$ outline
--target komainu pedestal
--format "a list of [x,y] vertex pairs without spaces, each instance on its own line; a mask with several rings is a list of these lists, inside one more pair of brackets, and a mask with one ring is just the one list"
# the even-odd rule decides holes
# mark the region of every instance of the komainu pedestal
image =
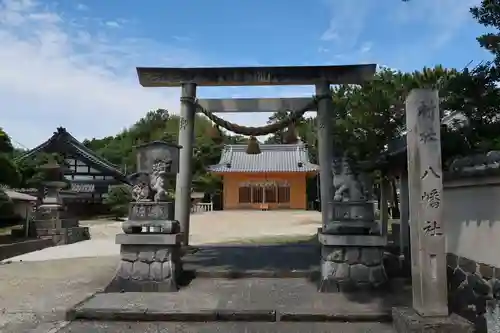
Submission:
[[129,219],[121,225],[124,233],[116,235],[116,243],[120,245],[120,263],[115,277],[106,289],[106,292],[169,292],[178,290],[178,281],[182,271],[181,256],[181,238],[179,222],[174,219],[174,202],[168,194],[167,183],[167,175],[175,175],[178,170],[178,146],[160,142],[152,142],[152,143],[138,147],[138,172],[131,176],[131,181],[134,185],[132,192],[134,200],[129,206]]
[[137,234],[118,234],[116,237],[116,243],[120,244],[120,263],[115,278],[107,288],[106,292],[169,292],[178,290],[178,286],[177,282],[182,271],[180,252],[180,234],[157,234],[139,233]]
[[359,176],[352,173],[346,158],[334,163],[334,178],[335,192],[331,208],[329,221],[322,228],[319,238],[321,245],[321,277],[319,290],[323,292],[349,292],[375,290],[385,286],[387,279],[383,264],[383,257],[386,238],[381,235],[375,219],[373,202],[367,200],[370,195],[366,189],[368,186],[361,181]]

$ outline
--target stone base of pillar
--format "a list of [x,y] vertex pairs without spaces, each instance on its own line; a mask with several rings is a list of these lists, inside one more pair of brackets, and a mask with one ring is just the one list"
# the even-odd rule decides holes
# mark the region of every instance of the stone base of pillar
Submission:
[[381,289],[387,285],[387,278],[383,264],[383,258],[384,248],[371,246],[370,247],[358,246],[333,246],[323,245],[321,251],[321,276],[319,288],[319,292],[346,292],[369,291]]
[[398,308],[392,308],[393,326],[396,332],[401,333],[432,333],[438,332],[441,333],[470,333],[474,332],[474,327],[469,321],[455,314],[445,317],[421,317],[416,311],[411,308]]
[[119,266],[115,277],[105,290],[105,292],[170,292],[177,291],[179,278],[182,272],[181,253],[181,234],[120,234],[116,236],[116,243],[121,245],[121,256]]

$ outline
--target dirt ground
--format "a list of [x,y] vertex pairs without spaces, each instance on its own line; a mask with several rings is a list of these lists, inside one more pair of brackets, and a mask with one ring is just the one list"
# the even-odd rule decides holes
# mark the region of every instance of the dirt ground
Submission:
[[[49,332],[51,325],[64,324],[64,314],[67,309],[108,284],[115,272],[118,261],[119,247],[113,243],[115,235],[121,232],[120,222],[98,221],[82,221],[82,225],[91,227],[91,240],[73,244],[49,248],[9,259],[12,263],[0,264],[0,332],[5,333],[24,332],[36,327],[40,329],[37,333]],[[319,212],[299,211],[273,211],[269,212],[253,211],[227,211],[196,214],[191,217],[191,245],[197,245],[210,243],[233,242],[240,239],[276,236],[287,236],[312,235],[316,233],[321,218]]]
[[[313,211],[219,211],[215,212],[195,214],[191,216],[190,231],[190,245],[196,245],[227,242],[234,242],[243,239],[253,239],[257,238],[283,235],[290,236],[313,235],[321,224],[321,216],[319,212]],[[91,240],[68,245],[48,248],[9,259],[11,261],[36,261],[71,258],[90,257],[115,256],[119,254],[119,246],[115,244],[115,235],[122,232],[121,227],[121,222],[105,221],[82,221],[81,226],[90,226]]]

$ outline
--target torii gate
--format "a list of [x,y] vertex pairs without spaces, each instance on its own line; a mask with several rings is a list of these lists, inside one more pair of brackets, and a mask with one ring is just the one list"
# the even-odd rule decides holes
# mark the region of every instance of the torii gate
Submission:
[[[330,94],[330,84],[361,84],[372,77],[376,69],[375,63],[365,65],[318,66],[249,67],[191,68],[137,68],[138,75],[140,84],[144,87],[181,87],[181,106],[178,144],[183,147],[180,152],[180,168],[176,184],[176,197],[175,212],[176,218],[180,223],[183,236],[183,242],[186,246],[189,241],[190,199],[192,175],[192,159],[196,106],[192,103],[187,103],[186,100],[196,100],[196,86],[254,86],[285,85],[315,85],[317,96]],[[330,100],[323,99],[317,104],[318,124],[318,156],[320,168],[322,225],[328,223],[329,207],[332,196],[332,190],[333,182],[331,170],[332,154],[332,134],[331,120],[334,114]],[[295,110],[311,102],[311,99],[297,98],[266,98],[262,99],[215,99],[198,101],[204,106],[215,109],[219,112],[274,112],[280,110]]]
[[[332,119],[336,112],[332,109],[330,84],[361,84],[373,76],[376,69],[375,63],[365,65],[325,66],[190,68],[137,68],[140,84],[145,87],[181,87],[181,105],[178,144],[183,147],[180,152],[180,170],[177,176],[175,218],[180,222],[185,246],[189,242],[190,201],[195,112],[199,109],[213,120],[213,113],[207,114],[204,109],[215,109],[219,112],[274,112],[280,110],[295,110],[303,108],[294,115],[299,118],[306,110],[311,112],[314,105],[317,112],[318,157],[320,166],[322,226],[325,231],[331,215],[333,202],[333,178],[331,166],[333,160],[332,133]],[[446,296],[446,276],[444,267],[437,268],[429,263],[419,267],[427,254],[421,251],[416,255],[420,248],[430,251],[436,262],[443,263],[444,251],[444,237],[433,242],[422,242],[418,229],[413,230],[412,243],[412,272],[414,279],[413,294],[413,309],[393,309],[394,325],[398,333],[417,330],[424,332],[454,329],[461,332],[470,332],[470,324],[453,317],[447,317]],[[196,101],[196,86],[256,86],[258,85],[315,85],[316,95],[313,99],[293,98],[236,99],[215,99]],[[326,277],[336,279],[337,272],[342,270],[339,266],[332,272],[330,267],[324,264],[323,251],[334,257],[339,248],[346,258],[348,252],[360,245],[359,251],[366,246],[373,246],[378,249],[384,246],[384,236],[358,235],[326,235],[322,232],[320,236],[334,236],[319,238],[322,245],[322,279]],[[419,126],[421,120],[415,120],[419,109],[416,105],[420,105],[430,99],[438,104],[437,92],[423,92],[423,96],[412,97],[407,101],[408,127],[420,129],[431,125]],[[409,158],[419,151],[431,160],[440,160],[440,140],[437,136],[432,147],[417,143],[416,138],[409,147]],[[418,181],[414,185],[420,188],[423,182],[420,175],[414,171],[409,174]],[[418,215],[417,208],[420,198],[414,197],[412,213]],[[431,126],[437,131],[439,120],[435,120]],[[433,213],[438,221],[441,210]],[[439,114],[439,108],[434,108],[432,113]],[[364,252],[360,251],[359,255],[361,261]],[[379,260],[376,255],[369,260]],[[434,295],[435,289],[443,289]],[[429,215],[430,210],[423,213]]]

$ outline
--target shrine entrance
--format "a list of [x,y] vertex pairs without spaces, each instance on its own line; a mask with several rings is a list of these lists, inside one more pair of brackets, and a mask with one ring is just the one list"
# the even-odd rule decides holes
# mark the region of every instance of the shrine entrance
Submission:
[[[203,114],[216,125],[236,134],[250,137],[245,159],[255,161],[262,152],[255,137],[277,132],[295,124],[309,111],[316,111],[321,203],[321,216],[322,226],[318,236],[322,249],[320,258],[321,276],[318,290],[326,292],[353,289],[380,288],[387,280],[383,265],[383,250],[387,243],[386,235],[374,232],[377,224],[373,210],[373,204],[368,201],[357,178],[352,172],[346,173],[353,168],[342,168],[342,173],[335,176],[341,182],[334,199],[333,190],[334,185],[332,167],[335,162],[333,144],[333,121],[340,113],[333,109],[331,85],[348,84],[362,84],[374,75],[376,68],[375,64],[363,65],[283,67],[188,68],[137,68],[139,80],[143,87],[181,87],[181,103],[178,146],[181,146],[175,196],[175,220],[180,221],[182,245],[187,246],[189,242],[189,225],[190,217],[189,196],[191,185],[195,112]],[[259,85],[315,85],[315,95],[311,98],[260,98],[196,99],[197,86],[255,86]],[[248,206],[261,205],[265,209],[281,200],[285,206],[288,200],[285,186],[281,188],[266,184],[243,184],[234,196],[241,194],[241,198]],[[259,127],[249,127],[232,123],[219,117],[215,113],[234,112],[273,112],[286,111],[287,117],[274,123]],[[296,170],[307,171],[308,163],[297,160]],[[232,161],[224,161],[225,169],[235,169]],[[358,259],[350,260],[350,252]],[[299,154],[302,147],[296,147]],[[261,158],[267,160],[270,156]]]
[[[195,113],[200,112],[218,125],[236,134],[253,137],[270,134],[287,127],[298,120],[308,111],[317,111],[318,154],[321,182],[320,186],[322,221],[323,227],[327,224],[331,209],[333,181],[331,165],[333,159],[332,138],[332,119],[335,115],[331,101],[330,84],[361,84],[372,77],[376,69],[375,63],[366,65],[261,67],[184,68],[137,68],[140,85],[144,87],[181,87],[181,104],[178,145],[182,146],[180,153],[180,169],[176,183],[176,196],[175,218],[179,221],[184,245],[189,244],[190,194],[192,177],[192,161]],[[196,94],[197,87],[210,86],[260,86],[280,85],[315,85],[316,94],[311,98],[263,98],[197,99]],[[216,113],[233,112],[275,112],[285,110],[290,111],[286,118],[275,123],[259,127],[247,127],[229,122],[217,116]],[[250,203],[264,200],[265,189],[244,190],[247,198],[250,193]],[[279,199],[279,195],[272,195],[267,200]]]
[[[167,232],[144,234],[125,233],[117,235],[116,242],[121,245],[121,263],[115,279],[124,283],[109,302],[107,294],[99,294],[75,311],[82,318],[94,318],[133,319],[141,318],[180,321],[263,321],[370,321],[370,328],[377,321],[385,321],[390,317],[397,332],[439,332],[443,331],[471,332],[470,324],[448,315],[444,233],[429,232],[428,223],[437,228],[442,220],[442,206],[427,208],[426,191],[442,192],[441,159],[439,129],[439,99],[437,91],[415,90],[407,100],[408,155],[410,199],[411,233],[413,310],[396,299],[409,289],[399,288],[380,293],[388,279],[384,266],[384,251],[387,245],[386,235],[377,230],[373,204],[367,200],[367,186],[362,184],[363,172],[353,168],[347,155],[334,157],[332,127],[336,114],[332,104],[331,84],[361,84],[374,75],[376,65],[340,66],[212,68],[137,68],[140,82],[144,87],[182,87],[179,129],[179,146],[155,141],[148,147],[168,146],[176,166],[175,219],[160,219]],[[182,272],[189,272],[189,240],[190,202],[195,112],[202,113],[217,125],[237,134],[249,136],[255,144],[255,137],[281,130],[298,121],[306,111],[317,111],[318,154],[320,177],[322,228],[318,230],[319,252],[315,243],[309,245],[309,254],[299,253],[307,247],[281,244],[281,252],[274,246],[260,246],[207,246],[194,254],[194,280],[203,277],[203,264],[207,268],[204,278],[183,286],[190,291],[179,290]],[[196,87],[204,86],[308,85],[316,86],[315,96],[309,99],[236,99],[196,100]],[[241,200],[254,204],[276,201],[287,201],[286,186],[271,182],[251,182],[238,185]],[[263,127],[247,127],[234,124],[216,116],[215,112],[273,112],[290,111],[285,119]],[[236,265],[246,264],[245,271],[228,271],[224,258],[231,258]],[[303,283],[311,280],[311,267],[319,263],[319,285]],[[133,205],[173,205],[172,201],[153,203],[136,201]],[[306,269],[300,272],[289,265],[299,260]],[[262,153],[258,146],[245,152],[255,157]],[[280,266],[284,268],[266,273],[258,268]],[[434,138],[430,144],[421,139],[431,132]],[[133,291],[157,292],[149,297]],[[268,213],[254,212],[257,220]],[[332,164],[342,167],[335,168],[335,185],[333,179]],[[148,168],[160,174],[162,169]],[[298,275],[305,279],[288,279]],[[94,315],[88,310],[98,308]],[[163,193],[160,185],[156,194]],[[233,167],[230,161],[225,167]]]

